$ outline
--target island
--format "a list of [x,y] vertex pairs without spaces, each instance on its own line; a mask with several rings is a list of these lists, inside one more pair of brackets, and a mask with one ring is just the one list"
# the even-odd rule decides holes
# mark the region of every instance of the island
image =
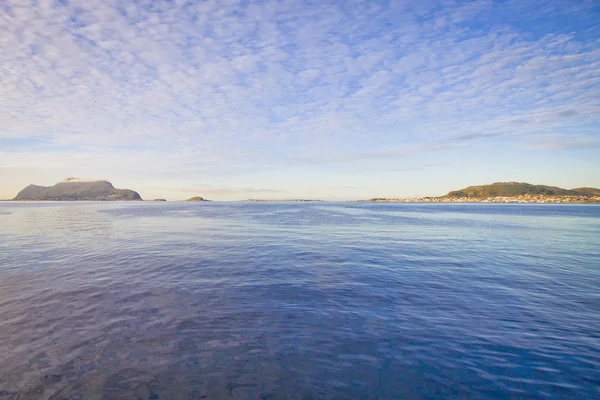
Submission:
[[249,199],[245,201],[248,202],[322,202],[322,200],[314,199]]
[[142,201],[141,196],[135,191],[128,189],[117,189],[109,182],[104,180],[96,181],[85,181],[74,178],[69,178],[50,187],[34,185],[30,185],[20,191],[13,200],[18,201],[137,201]]
[[553,186],[537,185],[521,182],[497,182],[492,184],[476,186],[470,186],[466,188],[450,192],[444,196],[434,197],[412,198],[373,198],[361,202],[417,202],[421,203],[428,202],[461,203],[600,203],[600,189],[586,187],[571,189],[565,189]]
[[155,199],[152,201],[159,202],[165,202],[168,200],[164,199],[160,198],[162,199]]
[[195,202],[200,202],[211,201],[206,199],[205,199],[202,197],[198,196],[194,196],[186,200],[186,201]]

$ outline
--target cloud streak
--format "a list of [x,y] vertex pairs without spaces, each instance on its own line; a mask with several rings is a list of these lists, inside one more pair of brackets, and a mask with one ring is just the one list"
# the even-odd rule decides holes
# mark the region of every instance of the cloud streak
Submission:
[[550,134],[546,135],[540,135],[535,137],[534,144],[530,145],[529,147],[536,150],[563,150],[586,149],[591,149],[600,148],[600,138],[580,135],[569,135]]

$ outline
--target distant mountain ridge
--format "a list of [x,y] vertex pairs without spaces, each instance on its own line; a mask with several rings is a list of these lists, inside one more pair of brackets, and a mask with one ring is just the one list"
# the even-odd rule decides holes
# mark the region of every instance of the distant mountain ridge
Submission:
[[573,189],[573,190],[584,195],[586,194],[590,196],[600,196],[600,189],[596,188],[584,187],[580,188]]
[[64,182],[61,182],[49,187],[34,185],[29,185],[18,193],[14,200],[61,201],[125,201],[142,200],[141,196],[136,192],[128,189],[116,189],[109,181],[78,181],[72,178]]
[[443,197],[469,197],[473,198],[484,197],[510,197],[523,195],[572,196],[583,196],[587,197],[600,196],[600,189],[594,188],[587,188],[565,189],[553,186],[539,185],[534,185],[522,182],[498,182],[488,185],[472,186],[462,189],[450,192]]

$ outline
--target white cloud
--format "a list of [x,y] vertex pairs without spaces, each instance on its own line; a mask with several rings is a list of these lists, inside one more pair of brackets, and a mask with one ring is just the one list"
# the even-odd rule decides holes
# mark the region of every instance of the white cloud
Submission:
[[533,143],[528,147],[538,150],[554,150],[577,149],[591,149],[600,147],[600,138],[581,135],[548,134],[542,134],[544,135],[539,135],[533,138]]
[[[184,165],[190,180],[197,171],[228,172],[262,170],[267,166],[282,168],[292,159],[321,163],[356,160],[356,153],[385,154],[391,149],[436,148],[460,136],[462,144],[510,137],[517,145],[532,147],[530,137],[583,129],[600,122],[600,52],[598,36],[589,28],[597,17],[593,1],[458,1],[326,2],[306,3],[299,0],[248,2],[210,0],[202,2],[135,2],[84,0],[38,2],[34,5],[8,0],[0,19],[0,166],[19,165],[41,168],[48,164],[64,169],[82,154],[89,169],[106,169],[105,160],[127,164],[119,169],[133,179],[138,169],[149,168],[165,176]],[[42,138],[50,142],[40,146],[27,145],[18,153],[1,149],[3,139]],[[549,20],[564,21],[565,16],[576,19],[582,30],[547,28]],[[598,131],[585,133],[589,140],[596,140]],[[564,141],[556,149],[575,150]],[[390,168],[404,168],[389,158]]]

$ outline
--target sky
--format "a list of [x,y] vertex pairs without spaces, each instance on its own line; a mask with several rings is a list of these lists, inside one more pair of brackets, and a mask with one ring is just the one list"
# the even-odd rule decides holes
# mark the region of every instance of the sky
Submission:
[[600,186],[600,3],[596,0],[317,0],[205,0],[136,1],[118,0],[0,0],[0,198],[11,198],[27,184],[51,185],[67,177],[110,180],[116,187],[137,190],[143,198],[184,199],[196,195],[216,200],[311,198],[333,200],[441,195],[462,187],[508,180],[569,187]]

